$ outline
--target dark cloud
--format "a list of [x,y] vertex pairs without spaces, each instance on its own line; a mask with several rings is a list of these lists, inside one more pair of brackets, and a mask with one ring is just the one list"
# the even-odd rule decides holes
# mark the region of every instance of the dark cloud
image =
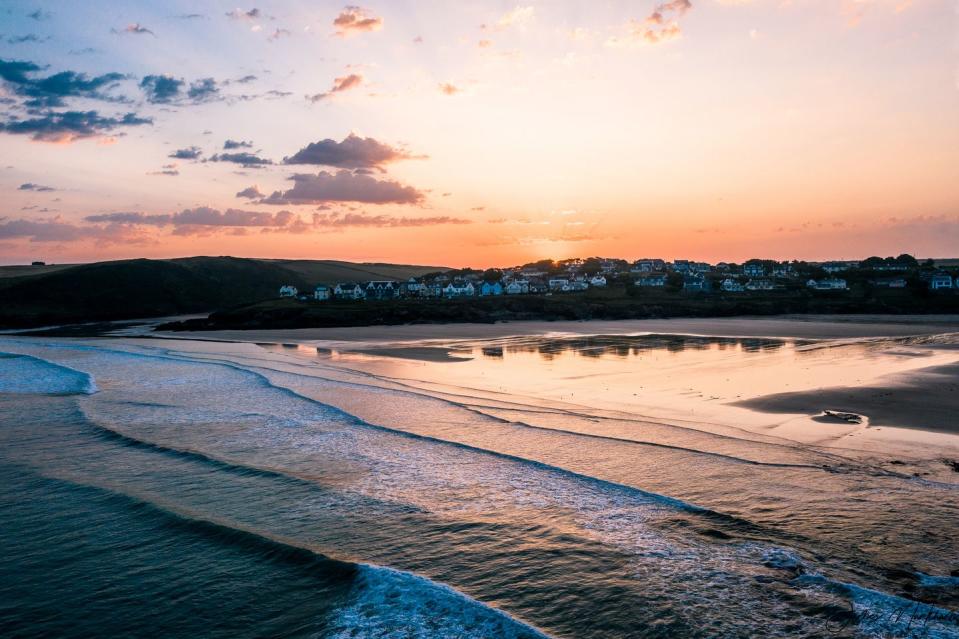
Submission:
[[337,35],[344,36],[352,33],[376,31],[382,28],[384,22],[381,18],[358,6],[346,6],[334,20],[333,24],[336,30]]
[[178,165],[175,163],[170,163],[172,164],[163,165],[160,171],[147,172],[147,175],[177,176],[180,174],[177,168]]
[[128,228],[121,225],[91,226],[83,226],[64,221],[59,217],[37,220],[19,219],[6,220],[0,217],[0,239],[26,239],[32,242],[67,242],[92,239],[107,243],[117,241],[133,241],[135,237]]
[[305,224],[295,213],[285,210],[274,213],[233,209],[222,211],[210,207],[202,206],[170,214],[149,214],[138,212],[124,212],[93,215],[84,218],[85,222],[118,224],[139,226],[172,227],[175,235],[192,235],[206,233],[213,231],[240,228],[256,228],[297,232],[304,229]]
[[291,156],[283,159],[283,164],[308,164],[350,169],[368,168],[380,168],[386,164],[415,157],[404,150],[393,147],[369,137],[364,138],[351,133],[341,143],[329,138],[311,143]]
[[45,20],[50,18],[52,14],[51,13],[38,9],[26,15],[33,20],[40,21]]
[[146,99],[152,103],[167,103],[172,101],[179,97],[181,90],[185,83],[183,80],[167,75],[147,75],[141,81],[139,85],[146,95]]
[[307,97],[313,103],[329,98],[338,93],[357,88],[363,83],[363,75],[352,73],[345,76],[335,78],[332,87],[328,92],[315,94]]
[[267,39],[272,42],[277,40],[283,37],[287,37],[292,35],[291,31],[287,29],[281,28],[276,28]]
[[111,33],[118,35],[128,34],[139,35],[150,35],[155,37],[156,34],[151,30],[138,23],[131,23],[120,29],[111,29]]
[[111,101],[123,100],[109,95],[105,92],[115,86],[127,76],[119,73],[109,73],[92,77],[72,71],[65,71],[44,77],[34,77],[42,68],[32,62],[0,59],[0,77],[16,95],[26,99],[25,105],[31,108],[43,108],[60,107],[65,105],[65,99],[75,97]]
[[253,199],[261,198],[265,195],[259,189],[257,185],[253,185],[236,193],[236,197],[240,198],[244,198]]
[[272,160],[261,158],[254,153],[241,152],[235,153],[224,153],[216,154],[210,157],[210,161],[217,162],[228,162],[242,165],[248,168],[273,164]]
[[128,113],[120,117],[104,116],[95,111],[68,111],[64,112],[45,112],[25,120],[13,118],[0,124],[0,131],[13,134],[29,135],[35,140],[39,141],[65,143],[81,139],[112,134],[119,128],[152,124],[152,119],[139,117],[134,113]]
[[223,148],[226,150],[231,150],[241,148],[252,148],[254,144],[250,141],[239,141],[231,139],[227,139],[224,143]]
[[216,81],[212,78],[204,78],[191,83],[190,87],[187,93],[189,99],[196,103],[209,101],[218,97],[219,89],[217,88]]
[[41,37],[35,34],[28,34],[21,36],[11,36],[6,39],[7,43],[11,44],[34,43],[44,42],[50,40],[50,36],[45,37]]
[[375,204],[417,204],[423,201],[425,197],[424,193],[414,188],[392,180],[379,180],[367,175],[357,175],[347,170],[340,170],[336,174],[323,171],[317,174],[296,174],[290,178],[294,183],[293,188],[283,191],[276,191],[259,202],[267,204],[322,204],[332,202],[359,202]]
[[257,80],[257,76],[250,74],[249,74],[232,81],[241,84],[246,84]]
[[261,11],[257,8],[253,8],[248,10],[237,8],[225,14],[229,18],[237,20],[254,20],[259,19],[262,15]]
[[470,220],[445,216],[437,216],[417,218],[382,215],[371,215],[360,213],[340,213],[336,212],[327,214],[313,213],[313,226],[318,227],[417,227],[452,224],[457,225],[472,224]]
[[32,183],[24,183],[19,186],[18,190],[24,191],[47,192],[52,192],[56,190],[55,188]]
[[198,159],[202,155],[202,151],[199,147],[193,146],[176,150],[168,155],[169,158],[188,160]]
[[207,18],[204,14],[194,13],[189,13],[187,14],[181,14],[176,16],[176,18],[184,20],[203,19]]
[[216,100],[220,98],[219,88],[215,79],[211,78],[204,78],[193,81],[188,87],[185,80],[168,75],[147,75],[141,81],[139,86],[143,91],[148,102],[160,104],[176,103],[180,104],[185,103],[199,104]]

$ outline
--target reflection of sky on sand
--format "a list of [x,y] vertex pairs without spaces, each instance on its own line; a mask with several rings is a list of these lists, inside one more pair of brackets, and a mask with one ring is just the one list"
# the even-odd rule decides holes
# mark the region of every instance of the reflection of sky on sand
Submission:
[[[907,339],[868,339],[837,341],[821,341],[768,338],[735,338],[671,335],[628,336],[521,337],[492,340],[444,343],[453,356],[469,358],[455,363],[431,361],[421,351],[430,346],[438,350],[441,343],[417,343],[411,354],[404,354],[404,344],[372,354],[332,349],[322,356],[332,363],[392,378],[406,379],[434,391],[462,392],[466,389],[521,396],[527,401],[557,401],[595,409],[624,411],[646,417],[686,421],[721,430],[726,426],[766,431],[775,429],[778,436],[814,443],[833,442],[837,436],[862,437],[867,425],[817,423],[805,416],[762,413],[728,405],[739,400],[785,392],[870,384],[882,377],[958,361],[959,351],[941,350]],[[867,437],[885,437],[874,429]],[[860,440],[852,439],[843,445],[860,445]],[[909,438],[923,439],[913,432]]]

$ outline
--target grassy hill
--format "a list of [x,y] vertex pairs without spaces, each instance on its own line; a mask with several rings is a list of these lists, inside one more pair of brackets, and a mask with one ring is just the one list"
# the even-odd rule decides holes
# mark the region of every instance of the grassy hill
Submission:
[[139,318],[202,312],[275,298],[280,285],[292,284],[302,289],[311,289],[316,283],[366,279],[403,279],[426,272],[441,270],[443,267],[351,264],[344,262],[299,260],[295,261],[250,259],[227,257],[193,257],[164,260],[139,259],[57,267],[4,267],[5,272],[0,278],[0,327],[27,327],[55,324]]

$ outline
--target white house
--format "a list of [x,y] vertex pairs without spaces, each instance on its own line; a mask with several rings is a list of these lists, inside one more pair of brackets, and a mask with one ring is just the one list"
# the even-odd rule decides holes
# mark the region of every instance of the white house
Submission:
[[765,273],[765,269],[761,263],[752,263],[746,264],[743,268],[743,274],[748,277],[762,277]]
[[361,285],[354,283],[338,283],[333,290],[334,297],[341,299],[350,299],[354,300],[365,299],[366,293]]
[[596,287],[604,287],[607,285],[607,281],[605,277],[601,275],[596,275],[589,280],[589,285]]
[[753,280],[751,279],[745,284],[745,289],[750,291],[767,290],[772,290],[776,287],[772,281],[764,279],[757,279]]
[[947,274],[942,273],[933,275],[930,281],[930,289],[933,290],[952,289],[953,285],[952,278]]
[[287,297],[291,298],[296,297],[298,293],[298,289],[294,286],[290,285],[285,285],[280,287],[279,292],[279,297]]
[[635,285],[639,287],[664,287],[667,279],[666,275],[652,275],[648,276],[642,277],[635,281]]
[[505,288],[505,293],[509,295],[524,294],[529,293],[530,288],[528,280],[522,279],[518,279],[510,281]]
[[728,278],[722,281],[721,287],[723,291],[730,292],[742,292],[746,289],[741,283],[736,280],[731,278]]
[[837,278],[827,278],[819,281],[813,279],[807,280],[807,287],[817,290],[847,290],[847,284],[846,280]]
[[475,295],[475,288],[471,282],[450,282],[443,290],[443,295],[447,297],[467,297]]
[[556,278],[548,280],[548,286],[551,291],[566,291],[570,290],[570,283],[568,279],[562,278]]
[[329,287],[324,285],[317,285],[314,290],[314,299],[318,301],[322,301],[329,300],[331,296],[331,291]]

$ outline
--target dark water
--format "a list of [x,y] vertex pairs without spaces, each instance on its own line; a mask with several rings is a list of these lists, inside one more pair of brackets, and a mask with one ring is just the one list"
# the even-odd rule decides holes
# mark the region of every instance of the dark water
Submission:
[[[825,472],[801,452],[750,451],[758,460],[684,448],[656,448],[638,456],[634,444],[516,427],[440,396],[423,396],[380,381],[292,364],[253,351],[192,353],[140,346],[9,340],[0,350],[33,355],[0,358],[0,630],[4,636],[104,636],[533,637],[958,636],[955,577],[955,492],[848,465]],[[826,487],[811,487],[806,501],[798,484],[806,480],[856,489],[857,512],[821,502]],[[862,516],[887,533],[888,562],[877,549],[857,549]],[[684,455],[687,489],[667,469],[680,463],[658,455]],[[743,492],[762,481],[791,484],[788,492]],[[912,500],[910,515],[882,497],[891,489]],[[700,475],[727,485],[707,492]],[[923,562],[914,556],[915,537],[922,537]],[[656,482],[636,469],[655,469]],[[848,516],[848,533],[835,529]]]

